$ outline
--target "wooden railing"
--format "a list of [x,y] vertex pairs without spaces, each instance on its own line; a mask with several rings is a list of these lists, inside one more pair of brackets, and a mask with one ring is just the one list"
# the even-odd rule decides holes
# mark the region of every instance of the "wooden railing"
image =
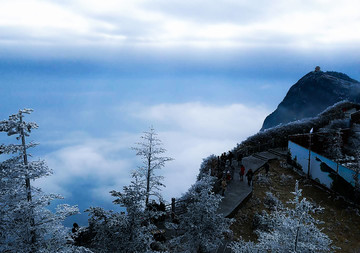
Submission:
[[175,201],[177,200],[174,198],[171,199],[171,204],[166,205],[166,212],[171,218],[171,220],[175,220],[177,216],[184,214],[187,210],[188,209],[186,209],[189,202],[189,200],[187,199],[179,200]]

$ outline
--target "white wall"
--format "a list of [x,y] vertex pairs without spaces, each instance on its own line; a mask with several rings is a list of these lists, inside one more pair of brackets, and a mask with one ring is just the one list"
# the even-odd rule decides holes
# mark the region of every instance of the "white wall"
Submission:
[[[321,171],[320,166],[321,162],[324,162],[336,172],[337,170],[339,175],[354,186],[355,182],[353,176],[355,172],[341,165],[337,166],[337,163],[327,158],[316,153],[311,151],[310,158],[310,174],[311,178],[315,180],[318,179],[321,183],[331,189],[331,183],[334,181],[330,177],[328,172]],[[309,150],[301,146],[296,144],[293,142],[289,141],[288,146],[290,152],[293,160],[295,157],[297,161],[302,167],[303,172],[306,174],[308,173],[308,166]],[[320,161],[317,160],[320,159]]]

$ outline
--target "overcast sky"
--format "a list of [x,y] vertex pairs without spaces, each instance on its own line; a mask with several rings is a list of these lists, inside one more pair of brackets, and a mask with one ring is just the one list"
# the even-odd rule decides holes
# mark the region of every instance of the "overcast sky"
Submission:
[[[32,108],[36,111],[27,118],[38,123],[41,127],[29,138],[42,144],[33,152],[35,157],[43,157],[54,171],[53,176],[38,183],[46,190],[63,194],[67,202],[80,205],[81,210],[97,204],[112,209],[110,190],[121,190],[129,181],[129,172],[141,163],[130,148],[152,124],[168,151],[167,155],[176,158],[163,169],[166,187],[163,193],[166,200],[183,194],[195,180],[202,158],[230,150],[247,137],[259,130],[265,117],[274,110],[295,82],[319,64],[322,69],[343,72],[356,79],[360,80],[360,24],[360,1],[284,1],[255,1],[229,0],[225,1],[183,0],[122,1],[68,0],[55,1],[33,0],[0,0],[0,91],[2,95],[0,115],[2,120],[21,108]],[[86,215],[82,215],[81,222],[86,221]],[[3,133],[1,140],[8,138]]]

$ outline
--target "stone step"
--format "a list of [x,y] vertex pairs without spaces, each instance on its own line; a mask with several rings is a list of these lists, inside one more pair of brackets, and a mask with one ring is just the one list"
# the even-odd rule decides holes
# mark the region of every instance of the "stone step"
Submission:
[[278,151],[271,149],[269,149],[268,152],[277,156],[282,157],[286,157],[286,154],[278,152]]
[[253,154],[252,156],[256,158],[264,161],[268,161],[268,158],[258,154]]

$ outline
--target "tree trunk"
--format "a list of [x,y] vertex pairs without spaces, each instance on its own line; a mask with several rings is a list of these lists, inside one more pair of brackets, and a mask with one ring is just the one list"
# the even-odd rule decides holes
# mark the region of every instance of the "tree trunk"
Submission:
[[151,134],[149,142],[149,151],[148,162],[147,175],[147,179],[146,196],[146,203],[145,201],[146,207],[148,206],[150,190],[150,182],[151,170],[151,166],[152,150],[152,134]]
[[299,227],[298,225],[296,234],[295,243],[294,252],[298,251],[297,250],[298,237],[300,228],[300,225]]
[[[28,162],[26,149],[26,145],[25,136],[23,128],[21,128],[21,132],[20,133],[22,142],[23,152],[23,156],[24,164],[26,168],[25,182],[27,195],[27,200],[28,202],[32,202],[31,188],[30,182],[30,179],[28,175]],[[30,235],[31,239],[30,237],[31,244],[34,245],[35,245],[36,240],[35,229],[35,220],[34,222],[33,211],[31,207],[30,212],[30,230],[31,228]],[[20,124],[21,126],[23,122],[22,117],[23,117],[21,113],[20,114]],[[33,249],[33,247],[32,245],[32,249]]]

